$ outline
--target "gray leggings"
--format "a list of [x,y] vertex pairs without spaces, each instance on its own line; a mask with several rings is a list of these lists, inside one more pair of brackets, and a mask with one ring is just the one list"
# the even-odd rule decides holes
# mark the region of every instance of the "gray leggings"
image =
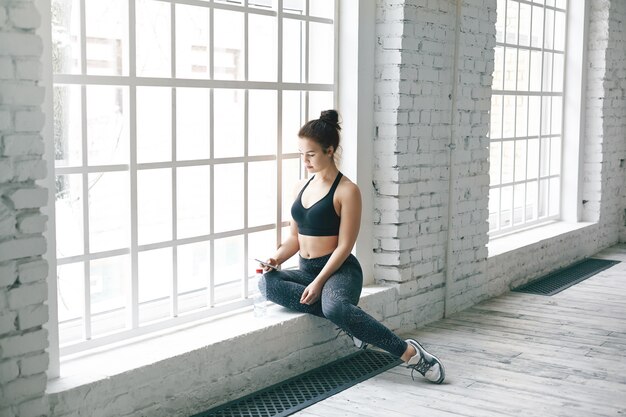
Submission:
[[311,305],[301,304],[300,299],[304,290],[316,277],[329,259],[330,255],[317,258],[307,259],[299,256],[299,269],[295,270],[273,271],[266,272],[260,282],[261,290],[266,289],[268,299],[275,303],[293,310],[312,314],[328,319],[343,330],[361,340],[385,350],[397,357],[402,356],[407,347],[407,343],[375,319],[356,306],[359,300],[363,279],[361,267],[357,259],[351,254],[336,272],[334,272],[324,285],[320,299]]

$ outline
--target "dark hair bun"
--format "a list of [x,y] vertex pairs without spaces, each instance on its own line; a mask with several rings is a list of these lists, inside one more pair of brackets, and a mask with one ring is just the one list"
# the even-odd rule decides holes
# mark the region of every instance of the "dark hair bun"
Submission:
[[339,125],[339,115],[337,111],[333,109],[331,110],[325,110],[321,112],[319,119],[320,120],[332,125],[334,127],[338,130],[341,130],[341,127]]

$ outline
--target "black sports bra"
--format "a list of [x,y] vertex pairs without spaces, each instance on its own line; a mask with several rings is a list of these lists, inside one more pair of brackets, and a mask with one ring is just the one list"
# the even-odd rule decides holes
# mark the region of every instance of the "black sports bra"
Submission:
[[328,193],[321,199],[308,208],[303,207],[301,198],[302,194],[314,177],[309,180],[299,193],[291,208],[291,213],[298,226],[298,230],[299,234],[313,236],[338,236],[340,223],[340,218],[335,211],[333,203],[333,197],[336,189],[342,176],[342,172],[339,172]]

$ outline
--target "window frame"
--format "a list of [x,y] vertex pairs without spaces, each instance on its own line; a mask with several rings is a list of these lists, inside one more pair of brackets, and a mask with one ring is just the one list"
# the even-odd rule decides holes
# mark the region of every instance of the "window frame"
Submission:
[[[98,76],[85,74],[84,67],[86,59],[83,46],[81,56],[83,68],[82,74],[52,74],[50,5],[51,0],[36,0],[41,10],[43,23],[40,32],[46,46],[43,58],[44,65],[43,84],[51,88],[57,84],[74,84],[81,85],[83,100],[81,101],[83,126],[85,126],[84,95],[85,85],[107,85],[128,86],[129,92],[139,86],[154,86],[159,81],[165,81],[163,85],[173,90],[178,87],[196,87],[211,88],[227,84],[230,88],[255,89],[268,89],[277,91],[278,109],[278,133],[281,129],[282,118],[281,103],[281,92],[288,90],[303,91],[305,95],[304,101],[305,105],[304,114],[308,116],[308,91],[333,91],[335,106],[340,101],[338,97],[339,69],[341,64],[339,60],[339,1],[335,1],[335,12],[333,20],[329,19],[302,16],[282,12],[282,0],[278,1],[277,7],[273,11],[277,18],[277,60],[279,64],[277,68],[277,82],[232,81],[175,79],[176,62],[175,43],[172,39],[172,77],[156,81],[152,78],[135,76],[134,60],[135,52],[135,43],[132,38],[134,15],[134,1],[129,2],[129,50],[127,54],[131,67],[128,75],[116,76]],[[171,327],[234,310],[251,304],[251,299],[244,299],[222,308],[216,307],[178,317],[172,317],[161,322],[117,333],[111,337],[103,337],[81,342],[81,349],[59,349],[56,270],[58,264],[64,264],[56,260],[55,227],[55,176],[60,173],[54,166],[54,146],[52,135],[52,117],[47,117],[44,135],[47,139],[47,154],[49,174],[46,182],[49,192],[49,204],[46,210],[50,220],[47,235],[49,251],[46,255],[50,267],[49,293],[50,319],[48,325],[50,340],[50,362],[49,377],[54,378],[60,375],[60,357],[66,355],[81,354],[86,350],[124,341],[130,337],[144,336]],[[334,22],[335,34],[335,64],[334,81],[333,85],[299,83],[281,83],[282,61],[281,38],[282,16],[310,22]],[[247,228],[247,206],[244,212],[244,229],[220,233],[212,233],[208,241],[212,242],[217,238],[232,235],[242,235],[247,237],[247,233],[275,229],[277,234],[277,242],[281,241],[282,227],[287,226],[290,221],[282,219],[281,161],[285,159],[299,159],[299,153],[281,154],[281,136],[279,132],[277,154],[273,157],[253,157],[229,158],[224,163],[236,161],[247,162],[262,160],[277,161],[277,216],[279,227],[272,225]],[[136,156],[129,161],[127,170],[122,172],[134,172],[135,203],[131,205],[131,215],[135,218],[133,230],[132,248],[110,251],[137,255],[140,247],[137,243],[136,202],[136,176],[139,168],[148,165],[152,168],[164,167],[171,168],[188,165],[174,160],[156,163],[137,164]],[[131,100],[131,148],[136,145],[136,117],[136,95]],[[228,10],[246,10],[246,1],[242,8],[212,1],[205,4],[212,10],[215,6]],[[89,168],[85,159],[85,166],[61,169],[61,173],[72,173],[88,175]],[[171,4],[172,12],[177,4],[194,4],[205,3],[188,0],[153,0]],[[133,297],[137,297],[137,265],[135,257],[133,264]],[[194,242],[198,238],[184,239],[172,239],[164,246],[172,247],[179,245],[181,240]],[[344,152],[344,161],[359,160],[351,148],[348,152]],[[52,98],[47,96],[45,104],[46,113],[52,116]],[[143,249],[163,246],[162,243],[142,245]],[[362,233],[356,244],[371,240]],[[247,178],[244,178],[244,198],[247,204]],[[214,166],[216,157],[212,156],[204,165]],[[247,241],[244,245],[244,261],[248,263]],[[98,256],[84,255],[79,256],[81,260],[90,260]],[[346,128],[344,131],[344,147],[352,148],[345,139]],[[133,325],[137,324],[138,314],[134,311]],[[176,213],[173,209],[171,221],[176,222]],[[244,279],[244,292],[248,292],[247,284],[248,280]],[[138,302],[133,302],[133,311],[138,307]],[[174,142],[176,133],[173,126],[172,133]],[[84,28],[81,32],[84,46]],[[174,263],[174,281],[177,267]],[[304,65],[308,69],[308,57]],[[172,181],[172,187],[176,188],[176,182]],[[84,9],[85,0],[80,0]],[[88,283],[89,279],[86,275],[84,280]],[[350,172],[352,168],[348,167],[345,171]],[[176,19],[173,11],[171,18]],[[85,323],[89,316],[85,314]],[[362,252],[357,246],[357,253]],[[171,31],[176,30],[172,24]],[[211,218],[215,211],[211,210]],[[252,11],[259,12],[255,7]],[[247,35],[245,41],[247,50]],[[83,134],[83,144],[86,139]],[[177,205],[174,199],[172,205]],[[212,195],[215,190],[211,187]],[[211,186],[213,181],[211,174]]]

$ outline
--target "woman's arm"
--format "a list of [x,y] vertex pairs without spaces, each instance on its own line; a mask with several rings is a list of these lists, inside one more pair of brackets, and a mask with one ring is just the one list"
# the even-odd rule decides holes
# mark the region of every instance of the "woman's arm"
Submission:
[[361,196],[358,186],[351,182],[346,182],[339,195],[341,204],[341,209],[340,213],[341,219],[337,247],[332,253],[326,264],[312,283],[305,289],[300,302],[306,304],[311,304],[319,299],[324,284],[330,277],[344,262],[350,254],[353,247],[356,242],[360,226],[362,205]]

